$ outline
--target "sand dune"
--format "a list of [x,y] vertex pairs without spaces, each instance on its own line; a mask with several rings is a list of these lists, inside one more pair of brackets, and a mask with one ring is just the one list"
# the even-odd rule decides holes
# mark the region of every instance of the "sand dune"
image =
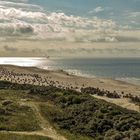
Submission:
[[[71,88],[75,90],[80,90],[81,87],[87,87],[91,86],[97,88],[97,87],[101,89],[102,90],[107,90],[111,92],[115,91],[119,94],[121,94],[121,92],[124,92],[124,95],[131,93],[131,94],[136,96],[140,96],[140,86],[135,85],[126,83],[127,82],[118,81],[110,79],[96,78],[89,78],[72,75],[69,74],[63,71],[51,71],[40,69],[33,67],[24,67],[5,65],[1,65],[0,68],[0,80],[7,80],[13,82],[24,84],[25,83],[29,84],[42,85],[51,85],[60,86],[63,88]],[[130,100],[124,98],[118,99],[110,99],[106,97],[105,98],[99,97],[107,101],[131,110],[139,111],[139,106],[135,105],[135,104],[130,102]],[[36,77],[37,75],[37,79]]]

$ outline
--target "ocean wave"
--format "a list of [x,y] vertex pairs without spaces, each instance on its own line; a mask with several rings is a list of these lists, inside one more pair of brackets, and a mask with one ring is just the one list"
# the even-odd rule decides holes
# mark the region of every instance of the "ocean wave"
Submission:
[[125,82],[137,85],[140,85],[140,78],[132,77],[123,77],[121,78],[116,78],[116,80],[124,81]]
[[91,78],[95,78],[96,76],[92,74],[88,74],[85,72],[80,71],[82,70],[72,69],[65,69],[67,70],[63,70],[65,71],[71,75],[74,75],[84,77]]

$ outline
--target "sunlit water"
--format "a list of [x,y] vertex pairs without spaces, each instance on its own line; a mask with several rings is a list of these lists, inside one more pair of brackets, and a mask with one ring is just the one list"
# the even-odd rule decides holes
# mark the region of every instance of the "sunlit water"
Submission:
[[10,65],[25,66],[25,67],[40,66],[45,60],[45,62],[48,61],[44,58],[41,58],[37,57],[39,58],[35,57],[4,57],[0,58],[0,64],[3,65]]

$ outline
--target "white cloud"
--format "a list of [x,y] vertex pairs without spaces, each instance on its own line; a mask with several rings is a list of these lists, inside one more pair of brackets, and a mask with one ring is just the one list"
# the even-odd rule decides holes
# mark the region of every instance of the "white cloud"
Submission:
[[95,13],[103,12],[105,9],[100,6],[97,7],[93,10],[89,11],[90,14]]
[[[90,18],[86,18],[78,16],[70,15],[66,15],[65,13],[61,12],[57,12],[45,13],[42,8],[36,5],[34,5],[26,3],[21,3],[20,4],[18,0],[12,0],[12,2],[6,1],[0,1],[0,36],[4,38],[8,38],[25,39],[32,39],[59,40],[63,40],[77,42],[115,42],[120,40],[119,36],[119,32],[120,26],[117,25],[115,21],[111,20],[100,19],[96,17]],[[98,7],[93,11],[98,12],[100,12],[104,10],[102,7]],[[25,2],[24,0],[20,0],[20,2]],[[35,11],[34,11],[30,9],[35,9]],[[123,27],[120,28],[123,29]]]
[[[9,0],[12,2],[27,2],[29,0]],[[7,0],[0,0],[1,1],[9,1]]]
[[[114,29],[116,28],[116,24],[114,21],[110,20],[103,20],[96,18],[94,18],[90,19],[71,15],[69,16],[64,13],[58,13],[54,12],[47,14],[42,11],[29,11],[28,7],[32,7],[34,5],[26,4],[24,5],[24,9],[22,9],[20,3],[8,2],[3,2],[0,8],[0,20],[4,22],[0,22],[0,31],[1,29],[0,35],[3,36],[8,36],[8,37],[13,35],[17,37],[16,35],[26,36],[28,33],[28,39],[58,39],[72,41],[78,40],[85,41],[97,41],[102,39],[106,41],[106,37],[110,37],[112,35],[110,34],[115,34]],[[99,34],[97,35],[93,36],[95,35],[93,34]],[[101,38],[100,36],[101,33]]]
[[44,16],[45,17],[46,15],[45,14],[41,12],[37,12],[23,11],[20,9],[5,7],[3,9],[1,6],[0,11],[0,19],[3,20],[9,20],[9,21],[17,19],[18,20],[31,20],[36,19],[34,20],[38,22],[38,20],[45,20]]
[[104,11],[104,8],[103,8],[99,6],[100,7],[96,7],[94,10],[96,13]]
[[28,10],[28,11],[37,10],[37,11],[40,10],[38,11],[43,10],[42,7],[41,7],[37,5],[25,3],[21,3],[25,1],[17,1],[16,0],[14,1],[15,0],[11,1],[7,0],[9,1],[5,0],[0,0],[0,7],[1,5],[4,9],[4,7],[7,8],[14,8]]

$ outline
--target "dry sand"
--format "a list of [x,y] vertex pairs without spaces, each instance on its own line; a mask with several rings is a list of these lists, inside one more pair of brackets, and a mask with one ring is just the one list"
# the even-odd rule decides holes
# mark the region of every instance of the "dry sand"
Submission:
[[124,98],[115,99],[111,98],[103,97],[95,95],[93,95],[93,97],[104,100],[106,101],[117,105],[127,109],[132,110],[139,112],[140,112],[140,106],[136,105],[137,104],[132,103],[130,99]]

